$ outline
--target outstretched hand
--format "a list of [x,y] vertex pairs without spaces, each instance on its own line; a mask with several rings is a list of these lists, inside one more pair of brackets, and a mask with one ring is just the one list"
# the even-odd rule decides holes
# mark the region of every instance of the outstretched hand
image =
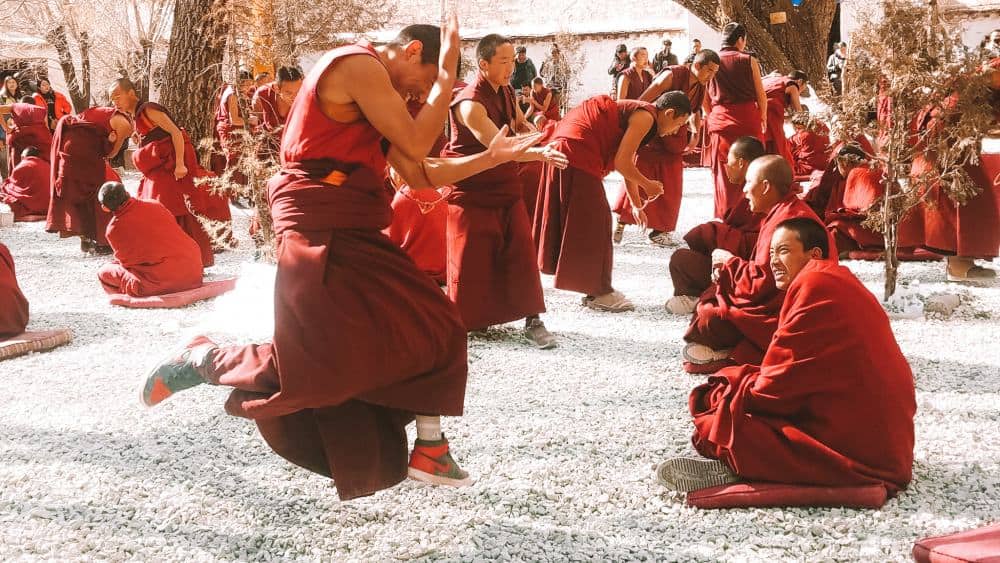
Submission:
[[563,153],[556,149],[556,145],[553,141],[542,148],[542,156],[544,161],[551,164],[560,169],[564,169],[568,167],[568,157]]
[[542,133],[535,133],[524,135],[509,137],[509,126],[504,125],[498,132],[491,141],[487,151],[500,163],[504,163],[516,159],[524,154],[528,149],[537,144],[542,137]]

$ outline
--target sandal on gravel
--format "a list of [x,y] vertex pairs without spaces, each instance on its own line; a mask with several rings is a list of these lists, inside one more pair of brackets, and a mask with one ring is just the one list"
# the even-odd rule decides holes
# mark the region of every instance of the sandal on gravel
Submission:
[[668,489],[681,492],[687,492],[739,482],[741,479],[722,461],[703,458],[695,458],[679,457],[666,460],[659,465],[656,470],[657,481],[663,486]]
[[947,277],[947,281],[952,282],[983,283],[993,283],[997,277],[997,272],[992,269],[974,265],[968,269],[964,275],[958,275],[952,274],[949,267]]
[[664,307],[669,313],[676,315],[690,315],[694,313],[699,302],[699,297],[695,296],[681,295],[671,297],[665,304]]
[[585,296],[582,300],[581,304],[586,307],[597,311],[615,313],[627,312],[636,310],[634,304],[620,293],[614,292],[615,299],[613,303],[608,304],[597,302],[595,297],[591,296]]
[[706,365],[724,360],[728,360],[731,350],[715,350],[707,346],[696,343],[689,343],[683,348],[682,355],[685,361],[697,365]]

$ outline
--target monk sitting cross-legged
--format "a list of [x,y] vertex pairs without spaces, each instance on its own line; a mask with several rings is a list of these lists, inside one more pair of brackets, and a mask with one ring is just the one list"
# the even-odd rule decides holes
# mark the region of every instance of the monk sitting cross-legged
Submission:
[[48,210],[50,199],[50,184],[51,168],[48,161],[36,147],[28,147],[22,152],[20,163],[14,168],[9,177],[0,184],[0,202],[8,204],[14,213],[15,221],[19,221],[28,216],[39,216],[44,217]]
[[813,124],[808,112],[802,111],[793,116],[791,122],[795,130],[794,134],[788,139],[793,159],[793,171],[796,176],[809,176],[816,172],[822,172],[827,166],[830,156],[830,139],[827,133],[819,130],[820,124]]
[[203,275],[201,254],[198,244],[186,234],[176,222],[173,215],[159,202],[131,198],[120,182],[109,182],[100,187],[99,198],[102,206],[113,214],[106,236],[114,252],[115,261],[101,267],[97,274],[107,293],[123,294],[135,297],[146,297],[177,292],[196,288],[202,285]]
[[786,293],[776,332],[760,365],[729,366],[692,391],[688,402],[695,426],[692,443],[704,458],[672,458],[657,468],[658,481],[670,489],[687,492],[744,480],[810,486],[838,487],[883,485],[892,497],[911,481],[914,440],[915,389],[911,370],[894,337],[887,315],[878,301],[847,268],[836,264],[825,230],[811,219],[799,218],[782,221],[770,239],[771,264],[777,289]]
[[633,100],[613,100],[607,96],[595,96],[567,113],[557,126],[552,138],[555,148],[568,157],[569,165],[566,169],[548,163],[544,166],[535,213],[534,228],[539,268],[543,273],[555,275],[555,288],[584,293],[583,305],[596,310],[614,312],[634,310],[634,305],[612,286],[613,249],[611,235],[611,215],[602,179],[613,170],[618,170],[626,180],[626,189],[639,225],[647,224],[643,208],[648,201],[662,195],[662,183],[644,176],[635,166],[635,151],[655,138],[673,134],[686,122],[691,112],[689,98],[680,90],[664,93],[654,104]]
[[[666,302],[665,307],[670,313],[681,315],[691,315],[699,301],[699,296],[712,285],[713,252],[720,249],[745,260],[752,259],[763,214],[751,212],[749,201],[745,198],[728,212],[722,220],[716,219],[694,227],[683,237],[689,247],[675,250],[670,259],[669,266],[671,280],[674,287],[674,296]],[[737,139],[730,147],[725,169],[728,179],[736,185],[743,186],[746,180],[746,173],[751,162],[765,154],[764,146],[758,138],[748,136]]]
[[0,243],[0,339],[17,335],[23,333],[29,321],[29,305],[17,282],[13,259],[10,252],[6,246]]
[[[790,164],[778,155],[766,155],[755,160],[749,165],[744,192],[750,204],[750,211],[764,214],[753,255],[750,259],[743,259],[724,249],[716,249],[712,254],[714,284],[702,294],[689,328],[684,337],[688,344],[684,349],[685,369],[693,373],[713,373],[727,364],[759,363],[776,327],[784,293],[776,288],[770,266],[770,242],[773,232],[782,221],[798,217],[812,220],[822,227],[823,223],[816,215],[792,190],[793,179]],[[831,235],[829,247],[836,248]],[[834,250],[831,260],[836,261],[837,255]]]
[[[388,163],[413,190],[446,186],[518,158],[541,138],[536,134],[508,138],[505,125],[480,153],[456,158],[427,158],[428,153],[442,131],[452,92],[459,53],[458,21],[452,15],[444,31],[431,25],[409,25],[393,40],[377,47],[363,41],[329,50],[310,70],[288,116],[281,147],[281,171],[270,179],[268,199],[276,236],[278,261],[275,288],[274,341],[259,345],[219,347],[203,336],[196,338],[152,369],[143,381],[142,402],[151,407],[179,391],[206,383],[233,387],[225,409],[232,415],[253,419],[267,442],[278,454],[300,466],[333,479],[342,500],[369,495],[410,478],[434,484],[464,487],[472,481],[451,456],[449,441],[442,434],[440,417],[462,415],[467,375],[467,334],[457,308],[402,250],[382,233],[392,217],[384,182]],[[417,439],[408,462],[406,426],[416,418]],[[414,118],[408,113],[405,99],[427,101]]]

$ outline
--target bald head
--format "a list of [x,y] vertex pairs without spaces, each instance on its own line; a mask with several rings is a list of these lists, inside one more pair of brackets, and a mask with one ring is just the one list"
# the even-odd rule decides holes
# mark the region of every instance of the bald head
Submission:
[[746,184],[743,191],[749,201],[751,210],[756,213],[767,212],[790,193],[793,181],[793,174],[790,164],[783,158],[776,155],[766,155],[752,161],[747,169]]
[[114,212],[130,199],[130,196],[123,184],[119,182],[106,182],[100,188],[98,194],[98,199],[102,206],[110,211]]

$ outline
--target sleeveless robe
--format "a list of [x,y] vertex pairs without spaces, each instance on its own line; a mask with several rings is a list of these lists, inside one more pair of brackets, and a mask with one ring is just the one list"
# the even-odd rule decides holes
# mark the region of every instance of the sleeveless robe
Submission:
[[765,146],[769,154],[774,154],[784,157],[790,166],[794,164],[794,160],[789,143],[784,130],[784,121],[786,109],[789,102],[787,88],[794,85],[794,81],[784,76],[770,76],[762,79],[763,86],[767,97],[767,130],[765,136]]
[[551,89],[543,87],[542,90],[537,92],[533,88],[531,95],[535,102],[540,105],[544,103],[546,98],[549,94],[553,94],[549,105],[543,115],[549,120],[558,121],[561,117],[558,104],[555,95]]
[[627,78],[629,82],[628,88],[624,95],[621,99],[628,99],[637,100],[647,88],[651,85],[653,78],[653,74],[645,70],[639,71],[636,67],[631,66],[621,74],[621,77]]

